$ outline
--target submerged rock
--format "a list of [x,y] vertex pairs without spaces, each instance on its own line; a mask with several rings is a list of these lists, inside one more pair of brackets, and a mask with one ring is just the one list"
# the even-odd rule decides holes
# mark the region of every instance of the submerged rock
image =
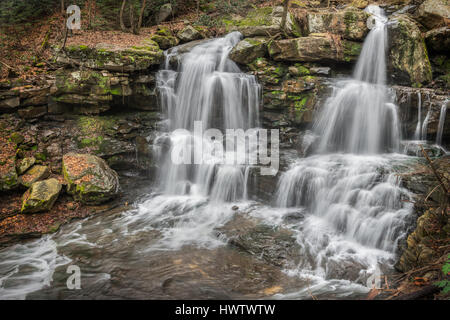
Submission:
[[443,26],[449,23],[450,17],[450,7],[447,0],[426,0],[420,5],[415,13],[415,18],[426,27],[430,29],[438,27]]
[[269,44],[269,55],[276,61],[288,61],[311,62],[319,62],[323,63],[330,62],[354,62],[358,59],[362,46],[360,43],[339,39],[326,34],[311,34],[311,36],[292,39],[274,41]]
[[50,172],[47,166],[37,165],[35,165],[30,169],[23,175],[19,177],[19,182],[20,180],[21,185],[28,188],[29,187],[34,183],[38,181],[43,180],[49,177],[50,173]]
[[63,156],[62,166],[64,178],[68,184],[68,193],[74,196],[75,199],[87,204],[99,204],[107,201],[116,196],[119,192],[120,188],[118,176],[116,172],[110,168],[104,160],[94,155],[70,153]]
[[267,44],[268,38],[246,38],[238,43],[233,49],[230,53],[229,57],[234,61],[241,64],[247,64],[253,62],[255,59],[263,57],[267,54]]
[[36,182],[32,184],[30,189],[24,194],[23,199],[21,211],[23,213],[36,213],[40,212],[49,211],[53,206],[58,197],[61,190],[62,186],[57,179],[52,178],[47,180]]
[[393,81],[397,84],[421,86],[419,85],[427,83],[432,80],[432,71],[426,48],[424,39],[416,23],[406,15],[402,14],[394,16],[388,25],[389,39],[389,64],[388,69],[390,69]]

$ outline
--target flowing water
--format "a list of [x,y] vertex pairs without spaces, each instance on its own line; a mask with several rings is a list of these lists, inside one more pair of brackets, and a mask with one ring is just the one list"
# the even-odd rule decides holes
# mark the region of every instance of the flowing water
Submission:
[[446,115],[447,109],[447,105],[448,101],[445,101],[442,106],[441,108],[439,121],[438,125],[438,129],[436,137],[436,143],[437,145],[441,145],[442,143],[442,138],[445,122]]
[[[337,81],[333,95],[324,105],[314,124],[313,133],[320,137],[312,156],[292,161],[287,171],[281,174],[272,201],[249,200],[250,166],[238,159],[247,152],[227,151],[227,155],[239,160],[233,164],[224,164],[213,155],[206,164],[173,163],[173,154],[191,159],[210,151],[223,142],[206,139],[203,134],[206,129],[254,129],[257,135],[261,89],[254,76],[243,74],[227,55],[242,37],[237,32],[198,45],[187,53],[179,53],[176,48],[166,54],[166,62],[156,78],[162,107],[167,116],[163,131],[155,141],[154,150],[160,162],[158,184],[134,190],[143,195],[131,210],[118,210],[67,225],[54,235],[0,250],[0,298],[257,298],[271,296],[275,298],[310,298],[311,294],[324,298],[361,297],[369,291],[366,282],[374,273],[390,273],[395,260],[397,243],[405,236],[412,208],[409,192],[401,187],[395,168],[409,158],[398,153],[400,140],[400,126],[395,105],[386,85],[386,18],[382,10],[374,6],[366,8],[375,18],[373,27],[366,39],[352,79]],[[296,259],[288,255],[282,267],[268,264],[257,257],[240,253],[228,245],[227,226],[239,215],[246,215],[270,226],[289,230],[295,240]],[[66,289],[67,267],[70,263],[78,265],[82,271],[82,291],[71,291]],[[276,296],[267,288],[284,288]],[[202,121],[203,128],[196,130],[197,120]],[[244,223],[238,223],[238,229],[245,227]]]

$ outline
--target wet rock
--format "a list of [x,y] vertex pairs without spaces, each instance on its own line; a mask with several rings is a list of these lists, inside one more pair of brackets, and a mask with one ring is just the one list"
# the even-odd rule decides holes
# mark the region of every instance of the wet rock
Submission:
[[393,17],[388,25],[389,39],[389,60],[388,66],[392,79],[396,84],[411,85],[419,86],[432,81],[432,74],[431,65],[428,57],[424,39],[416,23],[406,15],[402,14]]
[[338,40],[325,34],[316,34],[305,37],[273,41],[269,45],[269,55],[276,61],[288,61],[311,62],[319,62],[323,63],[332,62],[339,62],[343,63],[348,62],[355,62],[359,56],[362,46],[360,43],[344,40]]
[[323,9],[312,11],[308,11],[307,15],[308,27],[308,33],[322,33],[333,32],[331,33],[342,35],[345,39],[362,41],[369,31],[367,27],[367,20],[370,16],[367,12],[350,7],[343,10],[333,11],[327,9]]
[[46,166],[38,165],[34,165],[32,168],[25,172],[25,174],[19,177],[19,181],[21,185],[28,188],[34,183],[38,181],[46,179],[50,174],[49,168]]
[[331,68],[329,67],[311,67],[310,70],[311,74],[314,74],[327,76],[331,75]]
[[450,7],[447,0],[426,0],[419,6],[414,15],[416,19],[426,27],[430,29],[446,25],[450,19]]
[[240,214],[236,214],[234,218],[223,227],[219,229],[219,232],[224,234],[228,237],[230,245],[238,249],[265,261],[270,264],[277,266],[282,266],[295,265],[299,259],[299,247],[292,232],[283,228],[264,224],[257,219],[244,216]]
[[118,176],[116,172],[110,168],[104,160],[94,155],[70,153],[63,156],[63,165],[62,163],[64,177],[68,185],[68,193],[74,196],[75,199],[87,204],[99,204],[107,201],[118,195],[120,188]]
[[447,27],[443,27],[435,29],[434,29],[426,33],[425,37],[427,46],[431,49],[436,52],[440,52],[444,53],[446,52],[450,52],[450,27],[445,26]]
[[241,64],[247,64],[253,62],[255,59],[264,57],[267,53],[267,38],[246,38],[238,43],[233,49],[230,53],[229,57],[234,61]]
[[36,160],[34,157],[27,157],[19,161],[19,163],[17,167],[17,172],[20,176],[21,175],[26,172],[29,168],[35,164]]
[[[406,247],[402,253],[400,258],[395,267],[400,271],[405,272],[428,265],[440,256],[432,245],[433,241],[440,240],[442,241],[450,236],[450,219],[448,218],[444,221],[442,220],[440,209],[428,209],[422,216],[418,218],[416,228],[408,237],[406,243]],[[435,227],[440,220],[442,224],[439,229]]]
[[36,182],[32,184],[30,189],[24,194],[22,204],[21,213],[35,213],[49,211],[53,206],[58,197],[61,190],[62,186],[57,179],[52,178],[47,180]]
[[187,26],[179,32],[178,31],[177,36],[181,41],[182,42],[188,42],[201,39],[203,38],[202,34],[192,26]]

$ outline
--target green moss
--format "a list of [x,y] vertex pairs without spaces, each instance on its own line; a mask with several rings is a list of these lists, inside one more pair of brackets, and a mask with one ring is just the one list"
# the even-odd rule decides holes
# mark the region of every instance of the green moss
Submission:
[[47,159],[47,155],[46,157],[45,153],[36,153],[35,156],[36,160],[39,161],[46,161]]
[[349,62],[350,62],[356,59],[360,54],[362,48],[362,44],[360,43],[348,41],[344,41],[343,46],[344,61]]
[[222,19],[222,21],[227,27],[234,26],[240,27],[255,26],[268,26],[272,25],[272,7],[265,7],[261,8],[257,8],[249,12],[245,18],[241,19]]

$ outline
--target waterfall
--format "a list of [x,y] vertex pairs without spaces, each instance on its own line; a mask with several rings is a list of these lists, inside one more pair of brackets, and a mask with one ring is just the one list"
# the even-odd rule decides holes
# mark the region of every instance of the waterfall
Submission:
[[[299,227],[298,242],[302,244],[302,253],[306,258],[299,266],[297,273],[328,279],[343,278],[361,283],[382,264],[392,264],[398,241],[405,236],[405,218],[412,212],[411,194],[400,186],[400,180],[392,170],[392,162],[401,161],[405,156],[389,152],[395,152],[399,149],[400,127],[396,105],[392,102],[385,85],[386,77],[386,18],[381,8],[371,5],[366,9],[375,19],[374,26],[366,38],[352,79],[339,81],[333,94],[326,102],[314,125],[314,132],[320,139],[315,155],[299,160],[286,172],[282,175],[278,183],[275,204],[282,208],[300,208],[305,216]],[[359,271],[353,274],[341,268],[351,270],[352,266]]]
[[387,20],[380,8],[369,6],[367,10],[374,16],[375,23],[365,41],[353,75],[353,79],[338,82],[334,95],[327,100],[314,126],[315,133],[322,136],[317,151],[324,153],[331,151],[340,151],[354,153],[374,154],[386,151],[398,151],[400,130],[397,118],[397,107],[388,98],[388,93],[385,85],[386,79],[386,64],[385,60],[387,41],[387,31],[385,25]]
[[442,138],[445,122],[447,107],[448,100],[446,100],[443,104],[441,108],[439,121],[438,125],[438,129],[436,137],[436,144],[441,145],[442,143]]
[[[213,142],[203,138],[202,134],[204,130],[212,128],[223,129],[248,129],[257,126],[258,122],[261,89],[254,76],[242,73],[234,62],[228,58],[229,51],[240,41],[242,35],[236,31],[223,38],[212,40],[196,46],[192,50],[181,57],[178,66],[178,70],[171,70],[170,63],[176,49],[166,55],[166,61],[163,69],[157,74],[157,84],[160,94],[160,102],[163,110],[167,115],[168,127],[171,132],[169,136],[171,146],[163,160],[162,169],[160,175],[164,185],[164,192],[168,194],[200,194],[206,196],[211,195],[211,200],[224,201],[233,201],[245,197],[245,166],[225,166],[219,164],[219,160],[204,164],[174,164],[170,157],[175,150],[180,150],[180,157],[187,149],[191,156],[202,157],[205,149],[214,149],[214,143],[222,143],[217,141]],[[194,133],[195,121],[201,121],[203,126],[199,134]],[[178,129],[184,129],[188,130],[181,133]]]
[[421,140],[421,108],[422,106],[421,95],[420,91],[417,92],[418,104],[418,117],[417,124],[414,136],[414,140]]

